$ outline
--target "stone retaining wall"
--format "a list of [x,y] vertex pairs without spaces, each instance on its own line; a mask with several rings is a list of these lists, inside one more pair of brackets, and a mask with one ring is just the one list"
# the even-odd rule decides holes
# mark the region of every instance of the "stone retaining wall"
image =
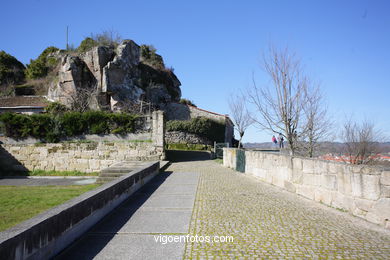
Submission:
[[[390,229],[390,169],[385,169],[381,167],[366,166],[356,165],[305,158],[297,158],[275,153],[256,151],[245,151],[245,174],[253,175],[263,181],[274,185],[303,196],[307,198],[336,208],[345,210],[357,216]],[[224,166],[236,169],[237,165],[236,152],[237,149],[231,148],[224,148]]]
[[165,142],[169,144],[185,143],[188,144],[200,144],[213,145],[213,143],[209,140],[207,138],[201,137],[195,134],[178,131],[172,131],[170,132],[166,132],[165,138]]
[[2,147],[25,167],[29,170],[46,170],[67,171],[76,170],[84,172],[98,172],[100,169],[108,167],[117,161],[132,160],[141,160],[145,161],[152,160],[160,160],[163,156],[164,152],[162,148],[157,147],[150,141],[146,142],[102,142],[80,143],[58,143],[36,144],[23,144],[19,145],[7,144],[2,144]]
[[[125,160],[144,161],[164,160],[165,156],[164,146],[165,124],[163,111],[154,111],[150,120],[152,125],[150,131],[141,133],[127,135],[125,139],[110,135],[103,136],[91,135],[83,137],[93,141],[85,142],[81,140],[74,142],[52,143],[30,143],[33,139],[28,142],[17,142],[5,137],[0,142],[0,175],[7,175],[7,173],[24,167],[24,170],[45,170],[68,171],[76,170],[86,172],[98,172],[100,169],[108,167],[116,162]],[[18,161],[21,165],[15,165],[14,161]],[[12,165],[8,164],[12,161]]]

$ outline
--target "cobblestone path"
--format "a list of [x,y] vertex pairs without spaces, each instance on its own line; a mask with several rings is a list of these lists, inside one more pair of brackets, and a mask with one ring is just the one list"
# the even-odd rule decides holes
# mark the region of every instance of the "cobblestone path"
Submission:
[[222,259],[274,259],[313,259],[390,259],[390,232],[348,214],[303,198],[262,182],[253,178],[223,167],[214,161],[176,162],[166,170],[185,172],[201,172],[189,233],[194,236],[233,236],[235,242],[217,243],[203,243],[199,242],[187,243],[184,259],[203,259],[207,258]]

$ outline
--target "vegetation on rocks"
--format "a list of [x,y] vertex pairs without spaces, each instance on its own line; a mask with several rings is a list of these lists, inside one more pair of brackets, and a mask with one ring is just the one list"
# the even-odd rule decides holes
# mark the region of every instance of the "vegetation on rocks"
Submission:
[[93,39],[89,37],[86,37],[80,44],[77,50],[79,53],[83,53],[88,51],[92,49],[94,47],[99,45],[99,43]]
[[192,100],[187,99],[183,98],[181,98],[179,102],[181,104],[190,105],[196,107],[197,107]]
[[0,51],[0,85],[18,84],[23,82],[25,78],[24,75],[25,66],[13,56],[9,54],[4,51]]
[[30,60],[30,64],[26,66],[28,67],[27,68],[25,72],[27,78],[30,79],[36,79],[41,78],[47,76],[48,72],[54,68],[57,64],[57,58],[56,58],[50,55],[60,50],[58,48],[51,46],[45,49],[38,57],[38,58],[34,60]]
[[141,61],[157,69],[165,69],[165,64],[164,64],[162,56],[158,55],[154,46],[150,45],[141,45],[140,48]]
[[213,146],[201,144],[194,144],[180,143],[176,143],[174,144],[166,144],[166,149],[169,150],[177,150],[196,151],[211,151],[212,147]]
[[225,125],[224,123],[207,118],[203,117],[198,117],[192,119],[188,121],[184,121],[176,120],[168,121],[166,127],[168,131],[180,131],[195,134],[206,138],[211,141],[222,142],[224,141],[225,131]]

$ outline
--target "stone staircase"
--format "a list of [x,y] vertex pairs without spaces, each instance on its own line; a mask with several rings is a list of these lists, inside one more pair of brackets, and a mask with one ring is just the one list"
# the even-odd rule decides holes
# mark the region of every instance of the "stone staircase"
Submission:
[[[98,183],[102,184],[103,183],[109,182],[116,179],[117,178],[133,171],[142,167],[151,162],[147,161],[124,161],[122,162],[116,163],[111,166],[107,168],[102,169],[99,175],[97,182]],[[160,169],[161,169],[167,166],[169,162],[167,161],[160,161]]]

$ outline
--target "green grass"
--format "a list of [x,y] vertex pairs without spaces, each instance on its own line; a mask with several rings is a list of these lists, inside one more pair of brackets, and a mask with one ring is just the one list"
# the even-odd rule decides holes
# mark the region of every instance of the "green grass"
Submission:
[[56,171],[52,170],[48,171],[40,170],[34,170],[27,173],[28,176],[96,176],[100,173],[96,172],[87,173],[78,171]]
[[221,164],[223,164],[223,159],[218,158],[213,160],[216,161],[214,162]]
[[41,213],[53,207],[63,203],[79,195],[95,188],[100,185],[93,184],[89,185],[56,186],[0,186],[0,231],[3,231],[15,225]]
[[181,143],[178,143],[174,144],[166,144],[166,149],[171,150],[178,150],[195,151],[210,151],[212,147],[210,145],[196,144],[189,144]]

